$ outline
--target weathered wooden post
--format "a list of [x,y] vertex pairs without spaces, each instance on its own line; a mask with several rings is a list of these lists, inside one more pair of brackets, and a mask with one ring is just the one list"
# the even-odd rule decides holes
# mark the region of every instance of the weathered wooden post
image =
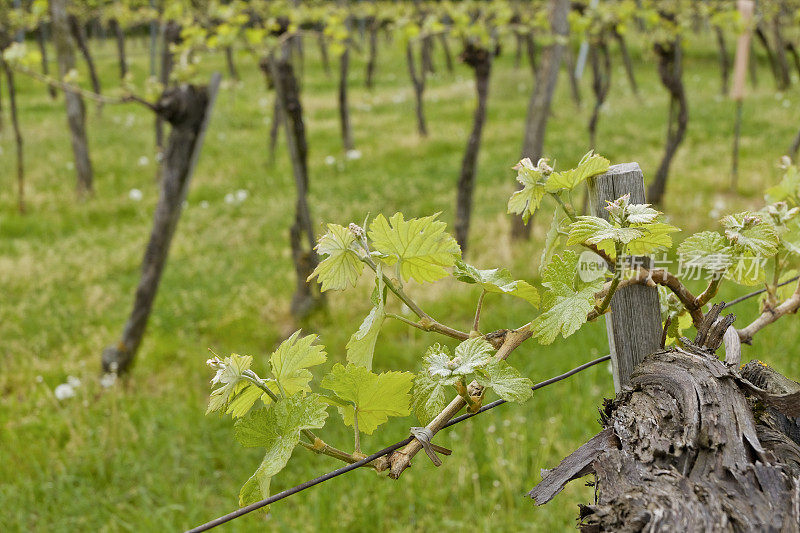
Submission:
[[[659,350],[662,333],[659,298],[657,288],[643,285],[633,285],[618,290],[613,297],[610,308],[612,313],[606,315],[606,321],[615,390],[618,394],[622,387],[628,384],[634,367],[645,357]],[[630,194],[630,203],[645,203],[645,195],[643,174],[638,164],[634,162],[611,166],[607,172],[589,180],[589,196],[593,215],[608,220],[609,214],[604,208],[607,201],[612,201],[626,194]],[[648,258],[635,258],[636,263],[646,267],[650,267]]]

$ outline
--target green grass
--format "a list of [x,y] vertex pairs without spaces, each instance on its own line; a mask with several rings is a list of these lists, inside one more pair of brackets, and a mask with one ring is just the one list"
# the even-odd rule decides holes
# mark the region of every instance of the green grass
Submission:
[[[221,91],[138,362],[129,378],[109,390],[99,387],[100,350],[117,339],[130,308],[157,195],[151,115],[136,106],[106,106],[101,115],[89,104],[89,128],[97,194],[89,200],[77,200],[63,102],[50,100],[44,87],[19,76],[20,110],[26,145],[28,214],[15,212],[13,137],[7,126],[0,135],[2,181],[0,200],[0,529],[7,531],[166,531],[192,527],[236,508],[238,489],[260,462],[259,452],[236,447],[230,420],[204,416],[211,373],[204,363],[209,350],[253,354],[260,368],[278,341],[296,328],[287,312],[294,282],[287,237],[294,204],[294,184],[282,142],[274,168],[267,165],[267,133],[273,103],[252,57],[237,60],[243,83]],[[546,507],[536,507],[524,495],[540,478],[540,474],[598,431],[597,408],[614,393],[607,364],[540,392],[526,405],[506,405],[442,433],[436,440],[455,451],[437,470],[422,455],[398,482],[358,470],[274,505],[269,516],[253,514],[226,526],[227,530],[414,531],[552,531],[572,528],[579,503],[591,500],[593,490],[576,481]],[[353,58],[351,84],[352,121],[361,160],[345,161],[339,138],[334,79],[323,75],[314,46],[309,43],[303,93],[310,147],[311,205],[316,223],[362,221],[367,213],[422,215],[438,211],[452,225],[457,174],[474,104],[470,72],[464,65],[447,74],[440,57],[425,96],[431,136],[419,139],[415,130],[412,89],[397,44],[383,46],[374,91],[363,89],[364,58]],[[744,105],[739,192],[728,193],[733,104],[720,96],[714,49],[700,40],[687,54],[685,76],[690,108],[689,131],[674,163],[664,210],[688,233],[715,226],[719,214],[759,205],[762,189],[778,180],[777,161],[797,129],[798,91],[777,95],[762,58],[759,83]],[[480,161],[470,259],[480,267],[507,266],[519,277],[535,279],[541,241],[550,217],[536,216],[531,243],[510,243],[505,203],[514,186],[512,166],[518,159],[531,78],[528,68],[514,69],[511,52],[494,63],[487,124]],[[611,93],[598,132],[599,151],[615,162],[638,161],[649,178],[661,158],[667,103],[651,54],[634,45],[641,99],[632,96],[617,61]],[[513,363],[536,382],[608,351],[604,325],[598,322],[547,348],[530,342],[515,352]],[[559,84],[545,148],[562,169],[574,164],[587,149],[586,125],[591,104],[589,76],[583,77],[583,109],[571,103],[565,78]],[[329,313],[314,317],[304,328],[319,333],[330,354],[326,367],[344,359],[344,345],[370,307],[366,279],[357,290],[329,296]],[[467,328],[478,296],[476,289],[447,282],[409,289],[429,313],[452,326]],[[381,336],[376,355],[377,369],[416,369],[427,345],[444,340],[391,322]],[[790,347],[798,337],[797,319],[790,317],[762,333],[744,357],[762,359],[790,376],[800,375],[800,363]],[[298,449],[288,467],[272,482],[275,492],[337,467],[331,460]],[[484,330],[521,325],[533,317],[525,304],[488,297]],[[394,420],[361,444],[373,451],[404,437],[415,419]],[[95,46],[105,88],[117,83],[111,42]],[[333,412],[321,436],[336,446],[349,449],[352,436]],[[70,375],[81,379],[77,397],[59,403],[52,390]],[[131,42],[132,69],[140,80],[147,71],[147,54],[141,43]],[[241,188],[249,192],[247,200],[231,206],[223,198]],[[223,66],[220,57],[208,57],[202,66],[204,72]],[[737,310],[742,322],[755,316],[755,304]],[[127,197],[133,187],[145,193],[140,203]],[[724,296],[746,292],[730,286]]]

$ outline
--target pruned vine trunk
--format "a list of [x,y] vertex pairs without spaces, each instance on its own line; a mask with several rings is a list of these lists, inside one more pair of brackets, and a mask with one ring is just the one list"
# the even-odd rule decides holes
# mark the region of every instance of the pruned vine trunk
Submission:
[[791,83],[791,79],[788,61],[786,55],[786,47],[782,32],[781,14],[777,13],[771,21],[771,26],[774,43],[777,88],[781,91],[788,89]]
[[[89,72],[91,83],[94,93],[101,94],[101,87],[94,60],[88,45],[88,38],[86,33],[86,29],[82,22],[74,15],[70,14],[68,17],[69,28],[74,40],[86,63]],[[98,109],[102,108],[102,103],[98,102]]]
[[[65,102],[77,177],[77,189],[80,194],[91,194],[93,190],[93,173],[89,153],[85,122],[85,107],[81,95],[69,90],[65,90]],[[75,66],[74,50],[69,27],[66,0],[50,0],[50,13],[52,22],[53,36],[58,64],[59,75],[62,80]]]
[[688,121],[688,107],[682,77],[682,47],[678,36],[674,41],[666,43],[656,43],[654,47],[658,61],[658,71],[662,83],[667,90],[670,96],[667,136],[664,155],[655,175],[654,180],[648,189],[647,198],[649,202],[657,204],[662,201],[666,188],[670,165],[677,150],[684,138]]
[[366,65],[365,86],[369,89],[373,89],[373,83],[375,67],[377,61],[378,39],[379,20],[375,17],[371,16],[366,19],[368,38],[368,57]]
[[282,121],[285,126],[286,140],[290,155],[297,194],[294,222],[290,229],[290,242],[296,275],[296,289],[292,299],[291,312],[297,318],[302,318],[324,303],[324,299],[317,283],[306,281],[319,263],[319,259],[315,249],[316,239],[307,198],[309,188],[308,165],[307,161],[308,149],[298,82],[285,45],[279,56],[271,56],[262,61],[262,68],[268,68],[275,85],[276,95],[281,107]]
[[446,34],[442,32],[438,34],[438,39],[441,46],[445,61],[446,68],[448,72],[453,72],[453,63],[452,56]]
[[415,109],[418,129],[418,133],[423,136],[427,136],[427,130],[423,106],[423,96],[425,84],[425,76],[424,69],[417,70],[411,40],[406,44],[406,59],[410,77],[413,85],[415,98]]
[[731,64],[727,49],[727,47],[723,30],[720,26],[714,26],[715,33],[718,50],[718,57],[720,66],[721,86],[720,92],[723,96],[728,94],[729,90],[730,72],[730,68]]
[[143,338],[182,209],[202,144],[208,121],[219,84],[219,74],[213,76],[210,87],[186,85],[166,89],[156,104],[156,112],[171,124],[171,130],[163,161],[163,176],[159,198],[155,211],[153,225],[142,263],[140,280],[136,290],[133,308],[118,342],[106,348],[102,355],[102,367],[105,372],[124,373],[132,364]]
[[24,186],[24,163],[23,140],[18,118],[18,112],[16,98],[16,90],[14,76],[14,72],[7,62],[0,57],[0,64],[6,76],[7,88],[9,99],[9,107],[12,127],[14,132],[16,153],[18,206],[19,213],[25,213]]
[[[565,46],[557,39],[544,50],[536,77],[536,81],[529,101],[522,152],[522,157],[528,157],[536,164],[537,160],[542,157],[546,127],[550,112],[552,99],[558,78],[559,70]],[[550,22],[553,33],[564,37],[568,31],[568,23],[567,18],[570,7],[569,0],[550,0],[549,8],[550,12]],[[512,239],[528,239],[530,235],[530,227],[523,224],[521,217],[517,217],[512,220]]]
[[790,42],[786,42],[785,46],[786,52],[790,54],[792,58],[793,63],[798,74],[800,77],[800,55],[797,49],[794,44]]
[[[41,58],[41,63],[42,73],[46,76],[50,76],[50,68],[46,43],[47,39],[45,23],[41,23],[36,33],[37,37],[37,42]],[[47,83],[48,93],[52,99],[56,99],[57,95],[57,89],[52,85]]]
[[611,35],[616,41],[618,45],[626,74],[630,87],[634,95],[638,95],[638,87],[634,73],[633,64],[626,41],[623,35],[618,31],[616,27],[611,28]]
[[456,218],[454,227],[456,238],[461,248],[462,252],[466,254],[472,207],[472,201],[483,127],[486,117],[489,83],[491,68],[491,54],[488,49],[467,45],[461,59],[472,68],[475,75],[477,102],[473,122],[473,127],[469,137],[462,162],[457,188]]
[[568,43],[564,48],[565,64],[570,85],[571,94],[576,107],[581,108],[582,104],[582,100],[579,83],[577,78],[576,71],[575,55],[571,46]]
[[432,58],[432,46],[433,44],[432,37],[428,35],[422,38],[420,43],[421,57],[421,63],[423,74],[435,74],[435,69]]
[[125,35],[123,30],[119,23],[114,17],[109,20],[109,26],[114,35],[117,49],[120,75],[120,79],[124,79],[126,76],[128,71],[127,60],[125,45]]
[[227,46],[224,48],[224,52],[227,70],[229,75],[233,80],[238,82],[240,78],[237,68],[236,68],[232,46]]
[[340,58],[338,100],[341,133],[344,150],[349,151],[354,149],[354,143],[352,133],[349,109],[348,95],[349,56],[350,58],[349,47],[346,47]]
[[327,44],[324,34],[321,32],[317,32],[317,41],[319,46],[320,52],[321,62],[326,76],[330,76],[330,65]]
[[608,47],[605,36],[601,34],[597,37],[596,42],[589,48],[589,59],[592,70],[592,87],[595,98],[595,102],[588,126],[590,137],[590,149],[596,149],[596,134],[600,111],[609,93],[611,81],[611,61]]
[[[172,44],[178,44],[180,40],[181,26],[176,22],[171,20],[166,23],[163,32],[163,39],[161,51],[161,62],[159,74],[159,81],[163,87],[167,87],[169,83],[173,66],[173,56],[170,48]],[[163,128],[164,120],[160,114],[156,116],[155,126],[156,148],[159,154],[163,153],[164,137]]]
[[749,363],[739,375],[736,364],[729,366],[717,360],[712,351],[688,344],[684,347],[661,351],[646,358],[635,370],[629,387],[622,390],[613,401],[608,401],[601,413],[602,431],[544,475],[544,479],[529,493],[538,505],[548,502],[572,479],[595,474],[595,502],[580,506],[580,526],[583,531],[743,531],[797,532],[800,528],[800,451],[797,418],[800,413],[800,386],[758,363]]

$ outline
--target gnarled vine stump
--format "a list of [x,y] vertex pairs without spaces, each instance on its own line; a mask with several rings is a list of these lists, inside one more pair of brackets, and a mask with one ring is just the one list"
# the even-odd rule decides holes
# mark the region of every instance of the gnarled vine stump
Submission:
[[740,372],[717,359],[710,350],[689,344],[682,348],[663,350],[645,358],[633,373],[630,386],[623,389],[613,401],[608,401],[601,413],[602,431],[546,474],[529,495],[540,505],[552,499],[568,481],[592,473],[596,476],[594,504],[580,506],[580,526],[583,531],[800,531],[800,433],[797,418],[800,414],[800,385],[757,362],[747,364]]

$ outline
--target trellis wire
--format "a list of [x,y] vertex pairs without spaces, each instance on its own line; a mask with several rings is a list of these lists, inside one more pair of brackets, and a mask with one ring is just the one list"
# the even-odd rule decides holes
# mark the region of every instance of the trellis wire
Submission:
[[[264,499],[260,501],[241,508],[228,514],[215,519],[207,523],[187,531],[187,533],[198,533],[208,530],[258,509],[283,499],[318,484],[366,465],[375,460],[391,453],[411,442],[413,437],[408,437],[354,463],[345,466]],[[536,384],[532,387],[534,391],[570,377],[590,367],[609,360],[611,355],[607,355],[583,364],[563,374],[551,378]],[[467,413],[454,418],[444,425],[442,429],[452,426],[507,402],[501,399],[484,406],[474,413]]]

